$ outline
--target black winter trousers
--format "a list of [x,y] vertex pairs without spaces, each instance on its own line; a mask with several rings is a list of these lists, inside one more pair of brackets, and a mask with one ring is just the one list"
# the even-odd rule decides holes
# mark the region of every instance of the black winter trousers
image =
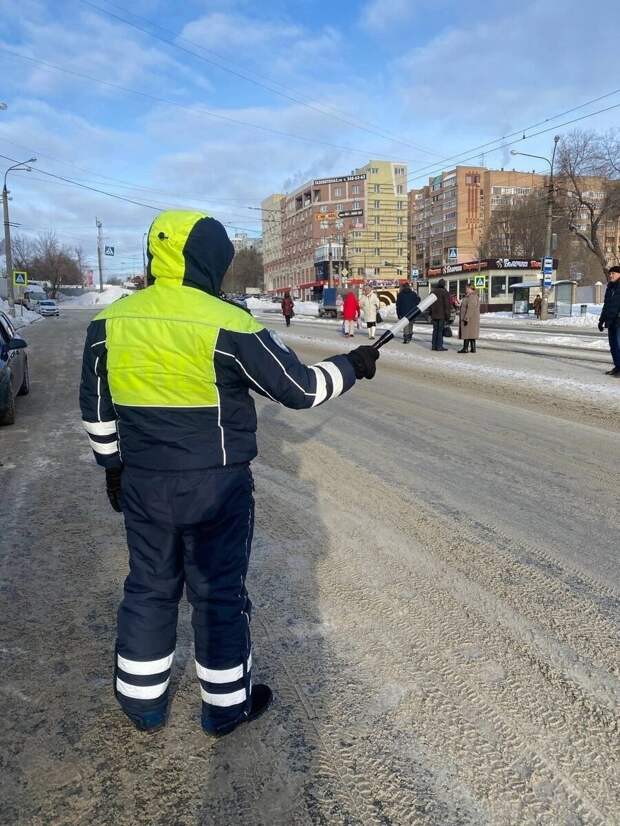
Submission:
[[435,350],[443,348],[443,337],[445,322],[442,318],[438,320],[433,320],[432,347],[433,350]]
[[120,705],[132,716],[160,710],[167,706],[170,675],[175,650],[178,604],[185,586],[192,613],[195,642],[195,663],[201,689],[203,726],[211,731],[243,718],[250,709],[251,675],[250,602],[245,586],[253,532],[254,508],[252,475],[248,464],[191,472],[157,472],[125,467],[122,477],[122,503],[127,533],[130,570],[124,585],[124,596],[118,612],[118,623],[115,692]]

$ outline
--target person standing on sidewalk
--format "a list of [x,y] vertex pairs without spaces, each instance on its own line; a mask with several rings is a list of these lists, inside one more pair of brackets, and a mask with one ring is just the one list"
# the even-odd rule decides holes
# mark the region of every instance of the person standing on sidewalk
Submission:
[[308,367],[277,337],[242,308],[219,298],[222,280],[235,251],[222,224],[201,212],[164,211],[154,219],[148,234],[148,287],[102,310],[89,325],[84,349],[80,394],[81,417],[98,465],[105,469],[107,497],[113,509],[124,516],[129,552],[129,570],[118,615],[114,681],[115,699],[138,729],[153,732],[165,725],[176,642],[178,606],[185,586],[192,609],[196,669],[202,701],[202,727],[209,736],[221,736],[264,712],[273,701],[270,687],[252,681],[251,604],[245,585],[254,525],[254,484],[249,463],[257,456],[255,407],[250,390],[292,409],[312,408],[349,391],[357,379],[374,377],[379,352],[366,345]]
[[451,312],[449,296],[448,292],[445,288],[445,279],[440,279],[435,287],[431,291],[437,298],[436,302],[430,306],[430,313],[433,324],[432,347],[432,351],[448,351],[443,345],[443,334],[445,325],[450,319]]
[[[405,282],[401,287],[398,294],[396,302],[396,309],[398,320],[408,315],[417,307],[420,302],[419,294],[411,288],[409,282]],[[413,320],[410,320],[404,329],[403,334],[403,343],[406,344],[412,341],[413,329]]]
[[284,297],[282,301],[282,313],[285,319],[286,325],[288,327],[290,327],[291,319],[294,314],[294,302],[291,297],[289,292],[285,292]]
[[463,347],[457,352],[462,353],[468,353],[471,346],[471,353],[476,353],[476,340],[479,336],[480,332],[480,301],[479,296],[473,285],[467,283],[466,290],[466,295],[462,300],[459,309],[459,336],[463,341]]
[[356,324],[360,311],[360,307],[356,296],[353,291],[348,291],[344,298],[342,311],[344,323],[344,334],[348,337],[353,337],[355,334]]
[[601,332],[607,327],[610,350],[614,364],[613,368],[605,373],[607,375],[620,377],[620,264],[610,268],[607,287],[602,310],[597,327]]
[[380,302],[376,293],[371,286],[367,285],[363,288],[363,295],[360,301],[360,308],[364,315],[364,319],[367,327],[369,339],[374,341],[378,314],[380,309]]

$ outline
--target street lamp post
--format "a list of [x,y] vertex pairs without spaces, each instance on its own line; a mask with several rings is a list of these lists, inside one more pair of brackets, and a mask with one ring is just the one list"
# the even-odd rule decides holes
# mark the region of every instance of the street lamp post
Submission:
[[[550,174],[547,198],[546,227],[545,252],[545,257],[552,257],[552,227],[554,200],[554,164],[557,146],[561,136],[557,135],[554,138],[554,145],[551,159],[541,156],[520,152],[516,150],[511,150],[511,155],[519,155],[546,161],[550,167]],[[544,270],[541,274],[541,297],[540,320],[547,320],[548,316],[548,303],[547,290],[545,284]]]
[[8,173],[12,171],[31,171],[29,164],[36,162],[36,158],[31,158],[26,161],[17,163],[7,168],[4,175],[4,180],[2,193],[3,207],[4,231],[5,255],[7,286],[7,294],[9,306],[9,314],[14,317],[15,313],[15,307],[13,277],[13,269],[10,230],[7,179]]

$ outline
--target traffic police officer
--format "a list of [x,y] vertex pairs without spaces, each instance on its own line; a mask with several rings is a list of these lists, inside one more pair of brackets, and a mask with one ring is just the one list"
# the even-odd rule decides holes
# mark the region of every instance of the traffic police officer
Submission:
[[155,218],[148,235],[148,278],[150,286],[110,305],[90,323],[85,344],[80,392],[81,417],[98,464],[105,467],[107,494],[114,509],[124,514],[129,552],[129,570],[118,615],[114,691],[123,710],[140,730],[154,731],[165,724],[171,670],[175,652],[178,604],[185,584],[193,612],[196,669],[201,688],[203,729],[218,737],[262,713],[272,702],[269,686],[253,684],[250,633],[251,604],[245,586],[254,522],[253,481],[249,463],[256,455],[256,414],[250,390],[291,408],[311,408],[347,392],[358,378],[374,377],[378,352],[365,346],[309,367],[244,309],[220,299],[221,282],[235,251],[221,223],[201,213],[169,210]]

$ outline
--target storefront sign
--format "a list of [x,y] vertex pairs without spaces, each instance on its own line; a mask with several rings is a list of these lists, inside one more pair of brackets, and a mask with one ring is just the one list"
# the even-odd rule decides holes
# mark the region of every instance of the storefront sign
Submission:
[[367,175],[365,173],[361,174],[328,178],[320,179],[316,179],[313,181],[313,185],[316,186],[339,183],[349,182],[353,182],[366,180]]
[[364,209],[353,209],[349,210],[338,211],[338,215],[341,218],[362,217],[364,213]]

